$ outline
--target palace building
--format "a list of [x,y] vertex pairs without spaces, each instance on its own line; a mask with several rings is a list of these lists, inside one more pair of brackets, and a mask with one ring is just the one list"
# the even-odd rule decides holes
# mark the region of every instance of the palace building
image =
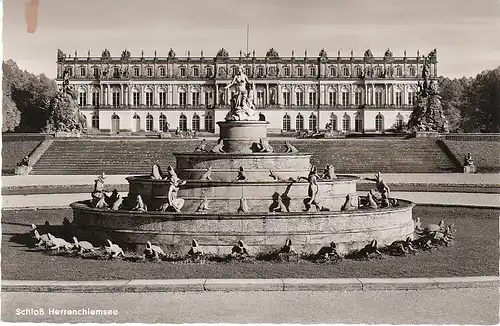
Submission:
[[325,130],[329,123],[336,132],[378,133],[393,130],[399,125],[407,122],[412,111],[423,66],[427,66],[430,77],[435,82],[437,75],[437,54],[435,49],[426,56],[418,54],[413,57],[395,57],[389,49],[382,56],[376,57],[367,49],[362,57],[355,57],[352,50],[350,56],[331,56],[323,49],[317,55],[309,56],[307,51],[302,55],[281,56],[272,47],[263,58],[251,53],[232,56],[224,49],[219,50],[215,57],[193,56],[188,52],[187,56],[180,57],[171,49],[166,57],[155,56],[149,58],[143,55],[134,58],[127,49],[115,58],[105,49],[99,57],[85,56],[67,55],[58,49],[57,62],[57,83],[62,84],[65,73],[78,92],[78,102],[82,112],[88,120],[89,131],[100,133],[154,133],[178,129],[218,133],[217,121],[223,120],[229,109],[229,100],[234,90],[224,90],[240,66],[256,87],[255,105],[262,118],[270,122],[268,130],[277,131]]

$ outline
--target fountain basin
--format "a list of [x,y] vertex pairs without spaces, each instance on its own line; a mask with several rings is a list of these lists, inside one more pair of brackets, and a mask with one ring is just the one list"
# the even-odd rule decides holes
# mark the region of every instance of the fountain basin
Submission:
[[414,223],[412,216],[413,203],[398,199],[399,207],[380,209],[362,209],[346,212],[325,212],[315,213],[293,212],[284,214],[278,213],[219,214],[165,213],[152,211],[142,212],[104,210],[88,207],[89,201],[76,202],[71,204],[74,214],[73,224],[75,233],[83,240],[91,240],[95,245],[104,244],[107,238],[129,250],[142,251],[147,241],[157,244],[170,253],[185,253],[189,251],[192,239],[196,239],[205,252],[223,255],[231,253],[231,249],[239,240],[243,240],[246,246],[252,254],[267,253],[282,247],[289,237],[297,251],[307,253],[315,253],[322,247],[333,241],[337,244],[337,249],[340,254],[345,254],[352,250],[358,250],[376,238],[380,246],[387,245],[397,240],[403,240],[414,235]]

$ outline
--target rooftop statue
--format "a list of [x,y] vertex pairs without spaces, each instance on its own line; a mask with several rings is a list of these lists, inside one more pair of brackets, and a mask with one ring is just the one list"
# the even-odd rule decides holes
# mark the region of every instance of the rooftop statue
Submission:
[[66,54],[64,54],[64,52],[60,49],[58,49],[57,54],[58,61],[59,60],[64,60],[66,58]]
[[111,58],[110,51],[107,49],[105,49],[102,53],[101,59],[102,58],[103,60],[107,60]]
[[373,55],[370,49],[367,49],[364,54],[364,57],[367,58],[372,58],[373,56]]
[[121,59],[124,60],[129,60],[131,56],[131,54],[128,50],[124,50],[121,55]]
[[325,49],[321,49],[319,53],[319,58],[324,59],[328,58],[327,53]]
[[278,53],[274,48],[271,48],[267,51],[266,56],[268,58],[279,58],[279,54]]
[[168,53],[168,57],[171,58],[175,58],[176,54],[174,50],[171,48],[170,49]]
[[227,121],[257,121],[259,118],[255,111],[254,98],[255,86],[243,71],[243,67],[239,65],[237,74],[234,77],[231,83],[226,86],[225,89],[229,89],[235,85],[236,91],[231,101],[231,108],[225,119]]
[[393,57],[393,53],[389,50],[391,49],[387,49],[384,55],[385,58],[391,58]]
[[221,48],[218,52],[216,56],[217,58],[221,57],[224,58],[228,58],[229,56],[229,54],[227,50],[223,48]]

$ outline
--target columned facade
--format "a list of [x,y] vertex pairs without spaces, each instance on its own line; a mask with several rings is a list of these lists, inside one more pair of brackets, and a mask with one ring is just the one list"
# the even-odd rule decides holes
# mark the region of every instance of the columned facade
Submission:
[[434,83],[437,77],[437,55],[435,49],[427,56],[395,57],[388,49],[382,57],[374,57],[369,49],[363,57],[341,56],[329,57],[323,49],[316,57],[298,56],[280,57],[274,48],[269,50],[265,57],[247,56],[230,57],[226,50],[220,49],[216,57],[197,56],[177,57],[172,49],[166,57],[132,57],[126,49],[119,57],[112,57],[107,49],[98,57],[80,57],[75,53],[74,58],[58,50],[57,73],[57,82],[62,83],[65,72],[69,75],[70,82],[77,89],[80,107],[94,131],[105,133],[116,132],[154,132],[179,129],[194,129],[198,131],[217,132],[216,122],[223,119],[228,110],[232,91],[223,89],[231,80],[239,66],[243,66],[245,73],[255,85],[254,102],[259,112],[270,122],[269,129],[275,131],[324,130],[330,123],[338,132],[382,132],[395,129],[399,124],[407,122],[414,105],[420,77],[424,71]]

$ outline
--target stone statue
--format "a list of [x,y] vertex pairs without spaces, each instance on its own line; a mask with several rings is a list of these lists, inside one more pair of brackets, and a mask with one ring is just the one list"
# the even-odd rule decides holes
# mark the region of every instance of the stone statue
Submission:
[[393,57],[393,53],[389,50],[391,49],[387,49],[384,55],[385,58],[391,58]]
[[474,162],[472,158],[471,153],[468,153],[464,158],[464,166],[473,166],[474,164]]
[[154,164],[152,168],[151,177],[152,179],[157,180],[161,180],[163,179],[163,175],[159,166],[160,165]]
[[294,248],[292,246],[292,240],[289,238],[288,238],[285,243],[285,245],[281,248],[280,253],[291,254],[296,254],[296,252]]
[[246,200],[244,197],[241,197],[240,200],[240,204],[238,209],[237,210],[238,213],[248,213],[250,210]]
[[206,139],[203,139],[199,145],[195,148],[194,152],[207,152],[206,148],[207,144],[207,143]]
[[147,206],[144,202],[141,196],[142,195],[137,195],[135,205],[131,210],[133,211],[146,212],[147,210]]
[[247,177],[243,167],[241,166],[240,166],[236,180],[237,181],[243,181],[247,179]]
[[232,249],[231,256],[243,256],[248,255],[248,250],[246,249],[242,240],[239,240],[237,244]]
[[317,180],[319,177],[317,173],[316,167],[312,166],[308,177],[299,177],[299,182],[302,178],[303,179],[307,180],[309,182],[308,193],[308,198],[304,199],[305,209],[304,211],[309,211],[312,206],[316,206],[315,207],[318,212],[320,209],[319,203],[317,201],[316,197],[318,193],[319,189],[318,185]]
[[212,179],[211,180],[212,167],[210,166],[211,167],[207,168],[206,172],[202,174],[199,180],[211,181]]
[[367,200],[365,207],[367,208],[376,209],[379,207],[373,198],[372,194],[369,192],[367,195],[366,202]]
[[270,207],[270,212],[287,212],[288,210],[284,203],[283,204],[283,200],[280,194],[276,192],[272,195],[273,202]]
[[99,175],[95,181],[94,185],[94,189],[91,195],[93,199],[98,201],[104,198],[104,181],[106,178],[106,176],[104,172],[100,175]]
[[234,86],[237,88],[231,102],[231,108],[225,119],[227,121],[258,121],[258,116],[255,111],[255,107],[253,99],[254,96],[255,86],[243,72],[243,67],[239,65],[237,74],[234,77],[230,84],[228,84],[224,89],[229,89]]
[[131,56],[131,54],[128,50],[124,50],[121,55],[121,59],[124,60],[129,60]]
[[184,205],[184,199],[177,198],[177,193],[180,186],[186,184],[186,181],[181,181],[178,177],[174,170],[171,166],[168,166],[167,171],[167,175],[164,180],[169,180],[169,185],[167,193],[167,202],[161,206],[159,210],[164,212],[168,210],[172,210],[176,212],[180,212],[180,211]]
[[63,61],[66,57],[66,56],[62,50],[60,49],[58,49],[57,52],[57,57],[58,61]]
[[118,210],[122,207],[123,199],[116,189],[114,189],[111,196],[108,199],[108,206],[113,210]]
[[381,256],[382,255],[380,251],[378,249],[378,243],[376,239],[375,239],[369,244],[368,244],[358,252],[358,257],[367,259],[368,257],[369,259],[372,254],[378,254],[376,255]]
[[203,255],[204,253],[195,239],[193,239],[191,245],[191,247],[187,255],[191,257],[197,257]]
[[335,174],[334,168],[333,165],[327,164],[324,169],[323,176],[322,178],[326,180],[338,179],[337,178],[337,176]]
[[108,254],[110,258],[116,258],[119,256],[124,257],[124,251],[117,245],[112,243],[111,240],[107,239],[107,244],[109,245],[104,247],[106,254]]
[[336,245],[333,241],[327,246],[323,246],[319,251],[317,254],[317,257],[326,258],[326,259],[331,258],[336,258],[336,259],[340,258],[340,257],[336,250]]
[[328,58],[326,50],[324,48],[320,50],[319,55],[318,55],[320,59],[326,59]]
[[168,53],[168,57],[171,58],[175,58],[176,54],[174,50],[171,48],[170,49]]
[[223,48],[221,48],[218,52],[216,56],[218,58],[228,58],[229,56],[229,54],[227,50]]
[[216,145],[210,150],[210,152],[215,153],[225,153],[225,151],[223,149],[223,141],[222,139],[218,139],[218,141]]
[[267,153],[271,153],[273,152],[273,148],[271,146],[268,142],[267,140],[262,140],[264,139],[260,138],[258,143],[257,146],[259,152]]
[[346,199],[344,203],[341,207],[341,211],[348,211],[357,209],[357,205],[353,205],[352,203],[352,199],[350,194],[347,194],[346,197]]
[[205,212],[209,210],[208,202],[209,203],[207,196],[204,196],[203,200],[202,201],[199,205],[196,211],[197,213],[201,212]]
[[373,55],[370,49],[367,49],[364,54],[364,57],[367,58],[373,58]]
[[101,59],[104,60],[109,60],[111,58],[110,51],[107,49],[106,49],[102,52]]
[[279,54],[278,53],[274,48],[271,48],[267,51],[266,56],[268,58],[279,58]]
[[299,151],[296,149],[297,148],[293,146],[290,141],[286,140],[285,143],[285,153],[296,153]]
[[157,260],[164,256],[165,256],[165,252],[158,246],[156,245],[152,245],[152,244],[149,240],[146,245],[146,247],[143,253],[145,258],[155,260]]

